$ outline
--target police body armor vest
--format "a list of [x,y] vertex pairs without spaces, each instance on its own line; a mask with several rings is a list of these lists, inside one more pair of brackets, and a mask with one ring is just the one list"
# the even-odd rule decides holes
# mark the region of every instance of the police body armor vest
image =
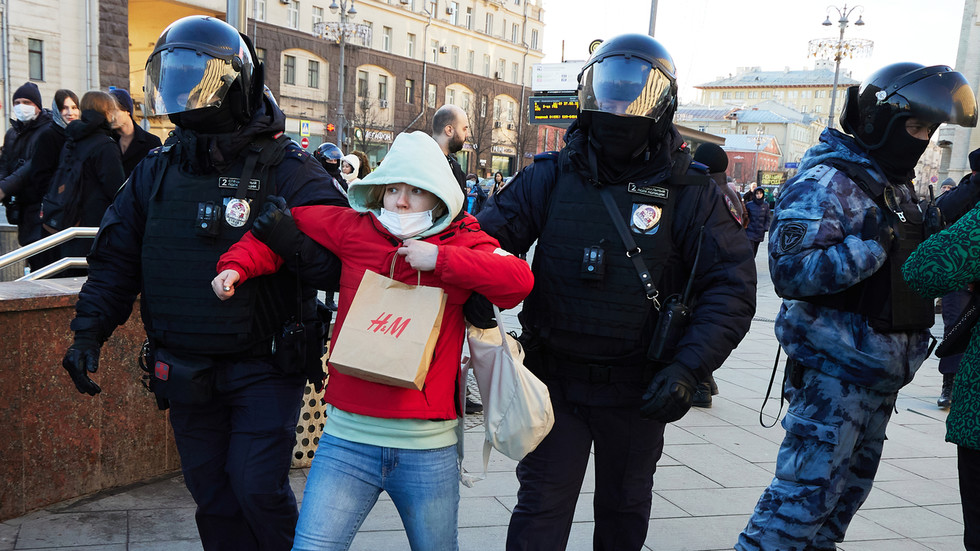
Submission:
[[901,267],[911,254],[925,239],[924,217],[918,203],[911,202],[911,191],[901,186],[881,182],[861,166],[835,161],[831,166],[847,175],[866,194],[876,203],[884,215],[885,223],[891,225],[895,238],[887,254],[886,262],[872,276],[845,290],[831,295],[804,297],[799,299],[822,306],[859,314],[867,318],[870,326],[877,331],[884,333],[922,330],[930,328],[935,322],[934,300],[920,296],[907,285],[901,272]]
[[[165,171],[149,201],[142,251],[143,303],[145,330],[155,346],[178,349],[193,353],[250,356],[271,353],[271,338],[296,307],[296,279],[282,272],[251,279],[236,287],[234,296],[223,303],[215,296],[209,284],[216,274],[215,269],[219,257],[249,230],[267,195],[275,193],[274,170],[254,170],[245,196],[250,205],[246,222],[237,228],[225,220],[224,211],[236,195],[247,156],[243,156],[224,172],[201,175],[189,174],[172,161],[170,152],[164,151],[158,155],[159,170]],[[201,227],[201,209],[220,209],[214,218],[218,227],[205,232]]]
[[[551,193],[546,222],[538,239],[534,255],[535,287],[526,300],[523,319],[554,352],[589,357],[596,337],[603,340],[605,350],[618,350],[616,357],[624,358],[627,363],[646,362],[645,353],[656,319],[656,311],[647,296],[633,264],[625,254],[625,247],[595,186],[572,168],[564,151],[559,158],[557,181]],[[643,187],[632,184],[608,186],[611,194],[638,247],[663,300],[667,296],[663,286],[664,267],[675,253],[671,237],[671,228],[676,194],[679,188],[668,181]],[[599,277],[584,270],[584,257],[588,250],[600,249],[604,256],[604,273]],[[581,336],[576,342],[553,342],[553,330]],[[633,221],[635,214],[645,227],[642,232]],[[581,345],[580,351],[570,348]]]

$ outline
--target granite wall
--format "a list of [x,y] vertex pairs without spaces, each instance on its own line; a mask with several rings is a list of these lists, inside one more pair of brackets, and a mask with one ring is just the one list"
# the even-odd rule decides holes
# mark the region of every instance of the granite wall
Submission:
[[35,282],[0,282],[0,333],[5,337],[0,352],[0,417],[6,426],[0,444],[0,521],[18,516],[53,503],[132,483],[179,469],[179,461],[165,412],[159,411],[151,394],[142,387],[136,357],[145,336],[136,311],[126,324],[118,329],[104,346],[98,373],[92,376],[104,390],[95,398],[78,393],[60,363],[66,348],[72,343],[69,327],[82,279],[51,279]]

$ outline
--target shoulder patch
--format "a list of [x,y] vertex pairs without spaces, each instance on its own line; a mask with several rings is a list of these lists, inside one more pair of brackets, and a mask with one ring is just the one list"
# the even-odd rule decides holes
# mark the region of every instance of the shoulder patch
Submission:
[[807,229],[807,224],[803,222],[794,222],[786,222],[780,227],[777,245],[778,251],[783,254],[790,254],[796,252],[800,247],[804,240]]
[[723,193],[722,196],[726,204],[728,210],[731,215],[741,228],[742,223],[742,219],[739,214],[738,210],[728,195]]

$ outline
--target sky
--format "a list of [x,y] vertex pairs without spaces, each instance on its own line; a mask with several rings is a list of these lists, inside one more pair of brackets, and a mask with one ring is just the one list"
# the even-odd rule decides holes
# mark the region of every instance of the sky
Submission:
[[[699,99],[699,92],[692,87],[735,73],[738,67],[759,67],[765,71],[811,69],[815,59],[807,56],[810,39],[839,37],[838,12],[830,6],[844,8],[844,3],[830,4],[825,0],[659,0],[655,36],[671,54],[677,67],[681,103],[690,103]],[[844,38],[864,38],[874,41],[873,52],[869,58],[842,61],[842,71],[850,68],[852,78],[859,81],[881,66],[900,61],[911,61],[927,65],[945,64],[955,67],[964,3],[971,0],[867,0],[847,5],[847,10],[859,5],[851,14]],[[585,60],[588,56],[588,44],[595,39],[603,39],[629,32],[648,33],[651,0],[604,0],[600,2],[581,0],[543,0],[545,26],[543,39],[544,63],[561,63],[564,40],[564,60]],[[865,26],[853,26],[858,14],[862,14]],[[829,14],[834,25],[827,27],[820,25]]]

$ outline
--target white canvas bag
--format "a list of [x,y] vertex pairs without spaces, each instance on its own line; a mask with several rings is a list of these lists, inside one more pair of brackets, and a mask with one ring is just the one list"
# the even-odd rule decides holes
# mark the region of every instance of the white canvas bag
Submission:
[[554,416],[548,388],[523,365],[524,354],[519,343],[505,332],[499,309],[494,305],[498,328],[485,330],[469,325],[467,338],[470,356],[469,365],[474,371],[484,408],[485,440],[483,450],[484,477],[487,470],[491,447],[513,459],[520,460],[537,447],[550,431],[554,423]]

